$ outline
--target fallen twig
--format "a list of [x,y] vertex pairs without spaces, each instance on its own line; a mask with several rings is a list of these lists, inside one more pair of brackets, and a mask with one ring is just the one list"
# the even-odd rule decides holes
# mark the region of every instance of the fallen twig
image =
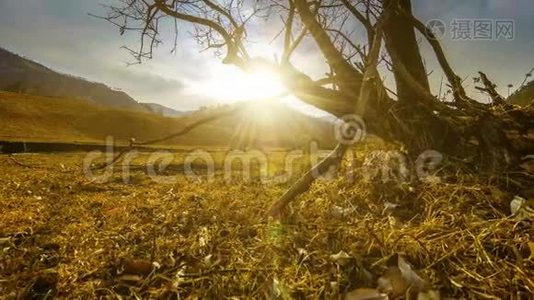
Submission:
[[274,218],[279,219],[284,208],[299,195],[307,191],[317,176],[325,173],[330,167],[338,164],[341,160],[348,146],[340,143],[336,147],[328,156],[309,170],[282,195],[279,199],[272,207],[269,214]]
[[[340,141],[332,152],[323,160],[314,166],[287,190],[272,207],[270,211],[270,216],[276,219],[280,219],[281,214],[285,207],[299,195],[307,191],[317,176],[322,174],[329,170],[331,166],[335,166],[340,163],[349,145]],[[376,67],[378,63],[379,54],[381,46],[381,35],[384,17],[375,25],[375,32],[377,33],[374,37],[372,45],[367,58],[365,71],[363,75],[364,80],[359,93],[358,101],[356,104],[355,111],[363,115],[365,110],[366,104],[371,100],[373,89],[378,87],[373,83],[377,82],[377,71]]]
[[[132,140],[129,146],[123,150],[118,154],[109,162],[98,165],[92,168],[94,170],[101,170],[113,165],[121,159],[125,154],[134,149],[138,146],[144,146],[159,143],[165,141],[184,135],[188,133],[194,129],[206,123],[219,119],[219,118],[231,115],[243,110],[251,104],[242,105],[233,107],[229,110],[221,111],[217,113],[198,120],[197,121],[186,126],[181,130],[176,133],[160,138],[155,139],[143,142],[136,142]],[[282,97],[287,94],[285,93],[264,100],[269,100],[276,99]],[[256,101],[257,100],[251,101],[251,103]]]
[[20,162],[14,158],[12,154],[11,153],[8,157],[9,159],[17,165],[21,166],[22,167],[35,169],[39,169],[40,167],[33,166],[25,164],[21,162]]

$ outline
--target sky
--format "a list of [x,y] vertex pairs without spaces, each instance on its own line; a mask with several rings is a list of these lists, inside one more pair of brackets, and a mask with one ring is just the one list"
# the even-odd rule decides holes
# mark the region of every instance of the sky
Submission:
[[[234,100],[219,96],[211,87],[213,82],[228,83],[228,78],[239,78],[240,72],[235,67],[222,64],[218,58],[208,51],[199,53],[200,48],[189,35],[190,27],[180,27],[178,51],[171,53],[173,42],[170,34],[164,35],[164,43],[156,50],[154,59],[145,61],[139,65],[126,65],[133,60],[122,46],[136,47],[139,38],[133,34],[119,35],[118,28],[88,14],[105,15],[104,11],[100,4],[116,0],[87,1],[89,0],[0,0],[0,46],[59,71],[103,83],[126,92],[140,102],[154,102],[179,110],[190,110],[203,106],[230,102]],[[465,81],[471,96],[483,100],[484,96],[477,94],[470,79],[480,70],[486,72],[497,84],[502,94],[508,95],[507,84],[520,85],[526,74],[534,65],[534,0],[412,0],[415,15],[424,22],[434,19],[440,20],[445,26],[444,36],[440,39],[452,66]],[[486,40],[476,40],[472,37],[462,40],[454,39],[455,20],[490,20],[495,31],[495,20],[513,20],[514,37]],[[294,65],[316,78],[324,73],[322,59],[312,46],[308,52],[302,52],[295,59]],[[442,78],[442,74],[426,42],[420,41],[434,92],[437,93]],[[254,54],[271,59],[279,53],[267,44],[259,41],[252,44]],[[266,25],[257,24],[255,28],[262,37],[274,36],[276,28]],[[293,105],[301,105],[292,99]],[[386,78],[386,82],[391,82],[391,78]]]

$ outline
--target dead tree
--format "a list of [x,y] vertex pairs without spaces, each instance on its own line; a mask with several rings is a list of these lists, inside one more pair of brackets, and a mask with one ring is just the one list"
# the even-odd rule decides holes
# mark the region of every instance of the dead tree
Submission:
[[[520,158],[533,152],[534,142],[527,133],[534,128],[534,111],[508,105],[496,91],[493,84],[484,73],[480,73],[483,87],[478,87],[490,96],[493,102],[488,104],[480,103],[467,96],[460,78],[451,67],[439,42],[428,28],[412,14],[410,0],[282,0],[263,1],[162,0],[122,0],[122,5],[110,7],[105,19],[120,27],[120,32],[135,31],[140,32],[140,48],[131,51],[139,62],[143,59],[152,57],[153,50],[160,42],[160,28],[167,18],[174,21],[176,31],[182,24],[194,29],[194,37],[201,45],[218,53],[223,63],[235,65],[245,71],[259,64],[266,65],[280,74],[289,92],[303,101],[338,117],[357,113],[365,122],[367,131],[386,140],[401,142],[412,156],[428,149],[437,150],[444,154],[468,159],[481,171],[503,172],[515,167]],[[247,47],[252,35],[250,24],[266,19],[280,28],[276,37],[280,41],[282,53],[279,61],[250,56]],[[452,92],[451,101],[442,101],[432,94],[420,49],[416,37],[419,33],[430,45]],[[324,79],[313,80],[292,63],[292,58],[302,45],[315,43],[330,71]],[[307,173],[282,198],[274,207],[275,215],[291,200],[306,189],[313,179]],[[386,87],[377,68],[380,63],[385,63],[394,75],[395,87]],[[340,144],[329,157],[314,168],[323,170],[326,165],[338,162],[346,147]],[[355,29],[362,29],[368,37],[362,41],[358,41]]]

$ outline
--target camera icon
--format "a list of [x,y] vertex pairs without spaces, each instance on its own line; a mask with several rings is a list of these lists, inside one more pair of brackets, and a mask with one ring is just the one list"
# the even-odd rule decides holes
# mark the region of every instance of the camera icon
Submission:
[[438,40],[442,39],[445,35],[446,31],[446,27],[445,22],[439,19],[434,19],[427,21],[425,25],[427,31],[426,33],[427,37],[431,39]]

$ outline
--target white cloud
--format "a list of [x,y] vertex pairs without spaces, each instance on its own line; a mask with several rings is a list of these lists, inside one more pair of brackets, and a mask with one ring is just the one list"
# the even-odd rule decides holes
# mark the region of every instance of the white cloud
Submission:
[[[213,56],[211,52],[198,53],[199,48],[188,35],[189,26],[181,27],[178,52],[173,56],[169,53],[172,48],[172,31],[169,27],[162,46],[155,51],[155,58],[138,66],[126,67],[125,63],[131,60],[126,51],[119,49],[123,45],[136,46],[139,38],[134,35],[119,36],[117,29],[104,21],[89,17],[88,12],[104,14],[97,1],[75,0],[48,0],[0,1],[0,33],[2,46],[63,72],[84,77],[122,89],[138,100],[156,102],[180,109],[189,109],[215,102],[200,90],[194,90],[193,83],[213,78],[210,71],[216,63],[217,68],[233,68],[229,66],[220,66],[220,59]],[[501,87],[510,82],[514,83],[531,67],[527,64],[533,60],[531,50],[534,46],[530,31],[534,26],[531,16],[534,12],[533,0],[478,0],[466,1],[448,0],[436,1],[414,0],[414,13],[422,19],[441,18],[448,22],[454,18],[467,18],[487,17],[492,18],[515,17],[517,26],[516,41],[509,42],[444,41],[444,48],[452,64],[461,76],[470,76],[480,69],[486,71]],[[322,76],[326,70],[323,59],[313,42],[305,42],[294,61],[296,67],[316,78]],[[276,28],[269,23],[258,22],[254,42],[269,42]],[[435,70],[431,79],[436,83],[441,79],[432,52],[424,51],[429,68]],[[273,51],[264,46],[256,46],[257,53],[273,60]]]

